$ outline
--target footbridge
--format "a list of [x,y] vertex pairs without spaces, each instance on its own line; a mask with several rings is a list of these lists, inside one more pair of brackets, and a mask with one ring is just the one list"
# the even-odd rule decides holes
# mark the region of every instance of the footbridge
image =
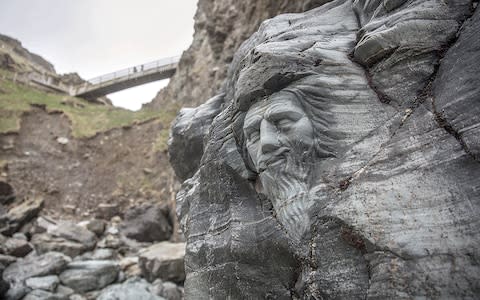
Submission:
[[140,65],[135,66],[107,74],[93,78],[89,80],[80,86],[70,87],[68,93],[73,96],[89,99],[94,99],[129,88],[137,86],[155,81],[169,78],[173,76],[177,68],[180,56],[166,58]]

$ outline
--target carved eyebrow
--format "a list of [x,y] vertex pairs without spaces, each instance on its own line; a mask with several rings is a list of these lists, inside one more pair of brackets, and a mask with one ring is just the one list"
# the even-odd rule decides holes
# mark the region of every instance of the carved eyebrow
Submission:
[[272,109],[268,110],[265,115],[267,120],[268,120],[291,119],[296,121],[303,117],[304,113],[300,111],[296,110],[289,109],[281,106],[274,106],[276,107],[272,107]]

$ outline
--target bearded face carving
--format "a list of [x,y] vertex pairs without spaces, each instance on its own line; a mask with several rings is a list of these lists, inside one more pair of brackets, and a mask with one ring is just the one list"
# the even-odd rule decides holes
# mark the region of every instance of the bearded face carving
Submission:
[[252,168],[258,174],[257,183],[257,191],[265,196],[271,201],[278,219],[293,239],[299,241],[308,231],[310,225],[307,211],[312,201],[309,195],[309,178],[312,173],[316,143],[313,124],[295,94],[287,90],[283,90],[255,103],[249,110],[246,115],[243,129],[248,153]]
[[314,145],[313,128],[311,122],[300,104],[293,94],[286,92],[279,92],[264,100],[256,103],[251,107],[246,116],[244,126],[244,134],[246,138],[246,146],[250,157],[256,172],[260,173],[270,168],[281,164],[285,164],[288,156],[295,155],[307,155]]

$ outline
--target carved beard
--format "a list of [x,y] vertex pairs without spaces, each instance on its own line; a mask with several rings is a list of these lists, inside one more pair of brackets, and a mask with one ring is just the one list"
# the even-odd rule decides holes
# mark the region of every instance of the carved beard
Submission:
[[313,174],[314,151],[310,149],[306,151],[298,148],[290,148],[289,152],[285,153],[283,161],[270,166],[260,173],[257,180],[258,192],[264,194],[271,202],[275,211],[276,217],[285,229],[290,238],[296,242],[300,242],[303,236],[309,232],[310,226],[310,219],[307,213],[312,201],[309,192],[311,185],[311,179]]

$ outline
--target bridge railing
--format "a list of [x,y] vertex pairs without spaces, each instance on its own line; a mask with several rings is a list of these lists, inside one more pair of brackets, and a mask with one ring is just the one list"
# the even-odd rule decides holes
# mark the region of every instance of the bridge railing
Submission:
[[172,57],[169,57],[139,65],[114,72],[93,78],[88,80],[88,82],[94,85],[99,84],[113,80],[118,78],[131,77],[136,75],[142,73],[153,70],[158,70],[175,63],[178,63],[180,59],[180,56],[176,56]]

